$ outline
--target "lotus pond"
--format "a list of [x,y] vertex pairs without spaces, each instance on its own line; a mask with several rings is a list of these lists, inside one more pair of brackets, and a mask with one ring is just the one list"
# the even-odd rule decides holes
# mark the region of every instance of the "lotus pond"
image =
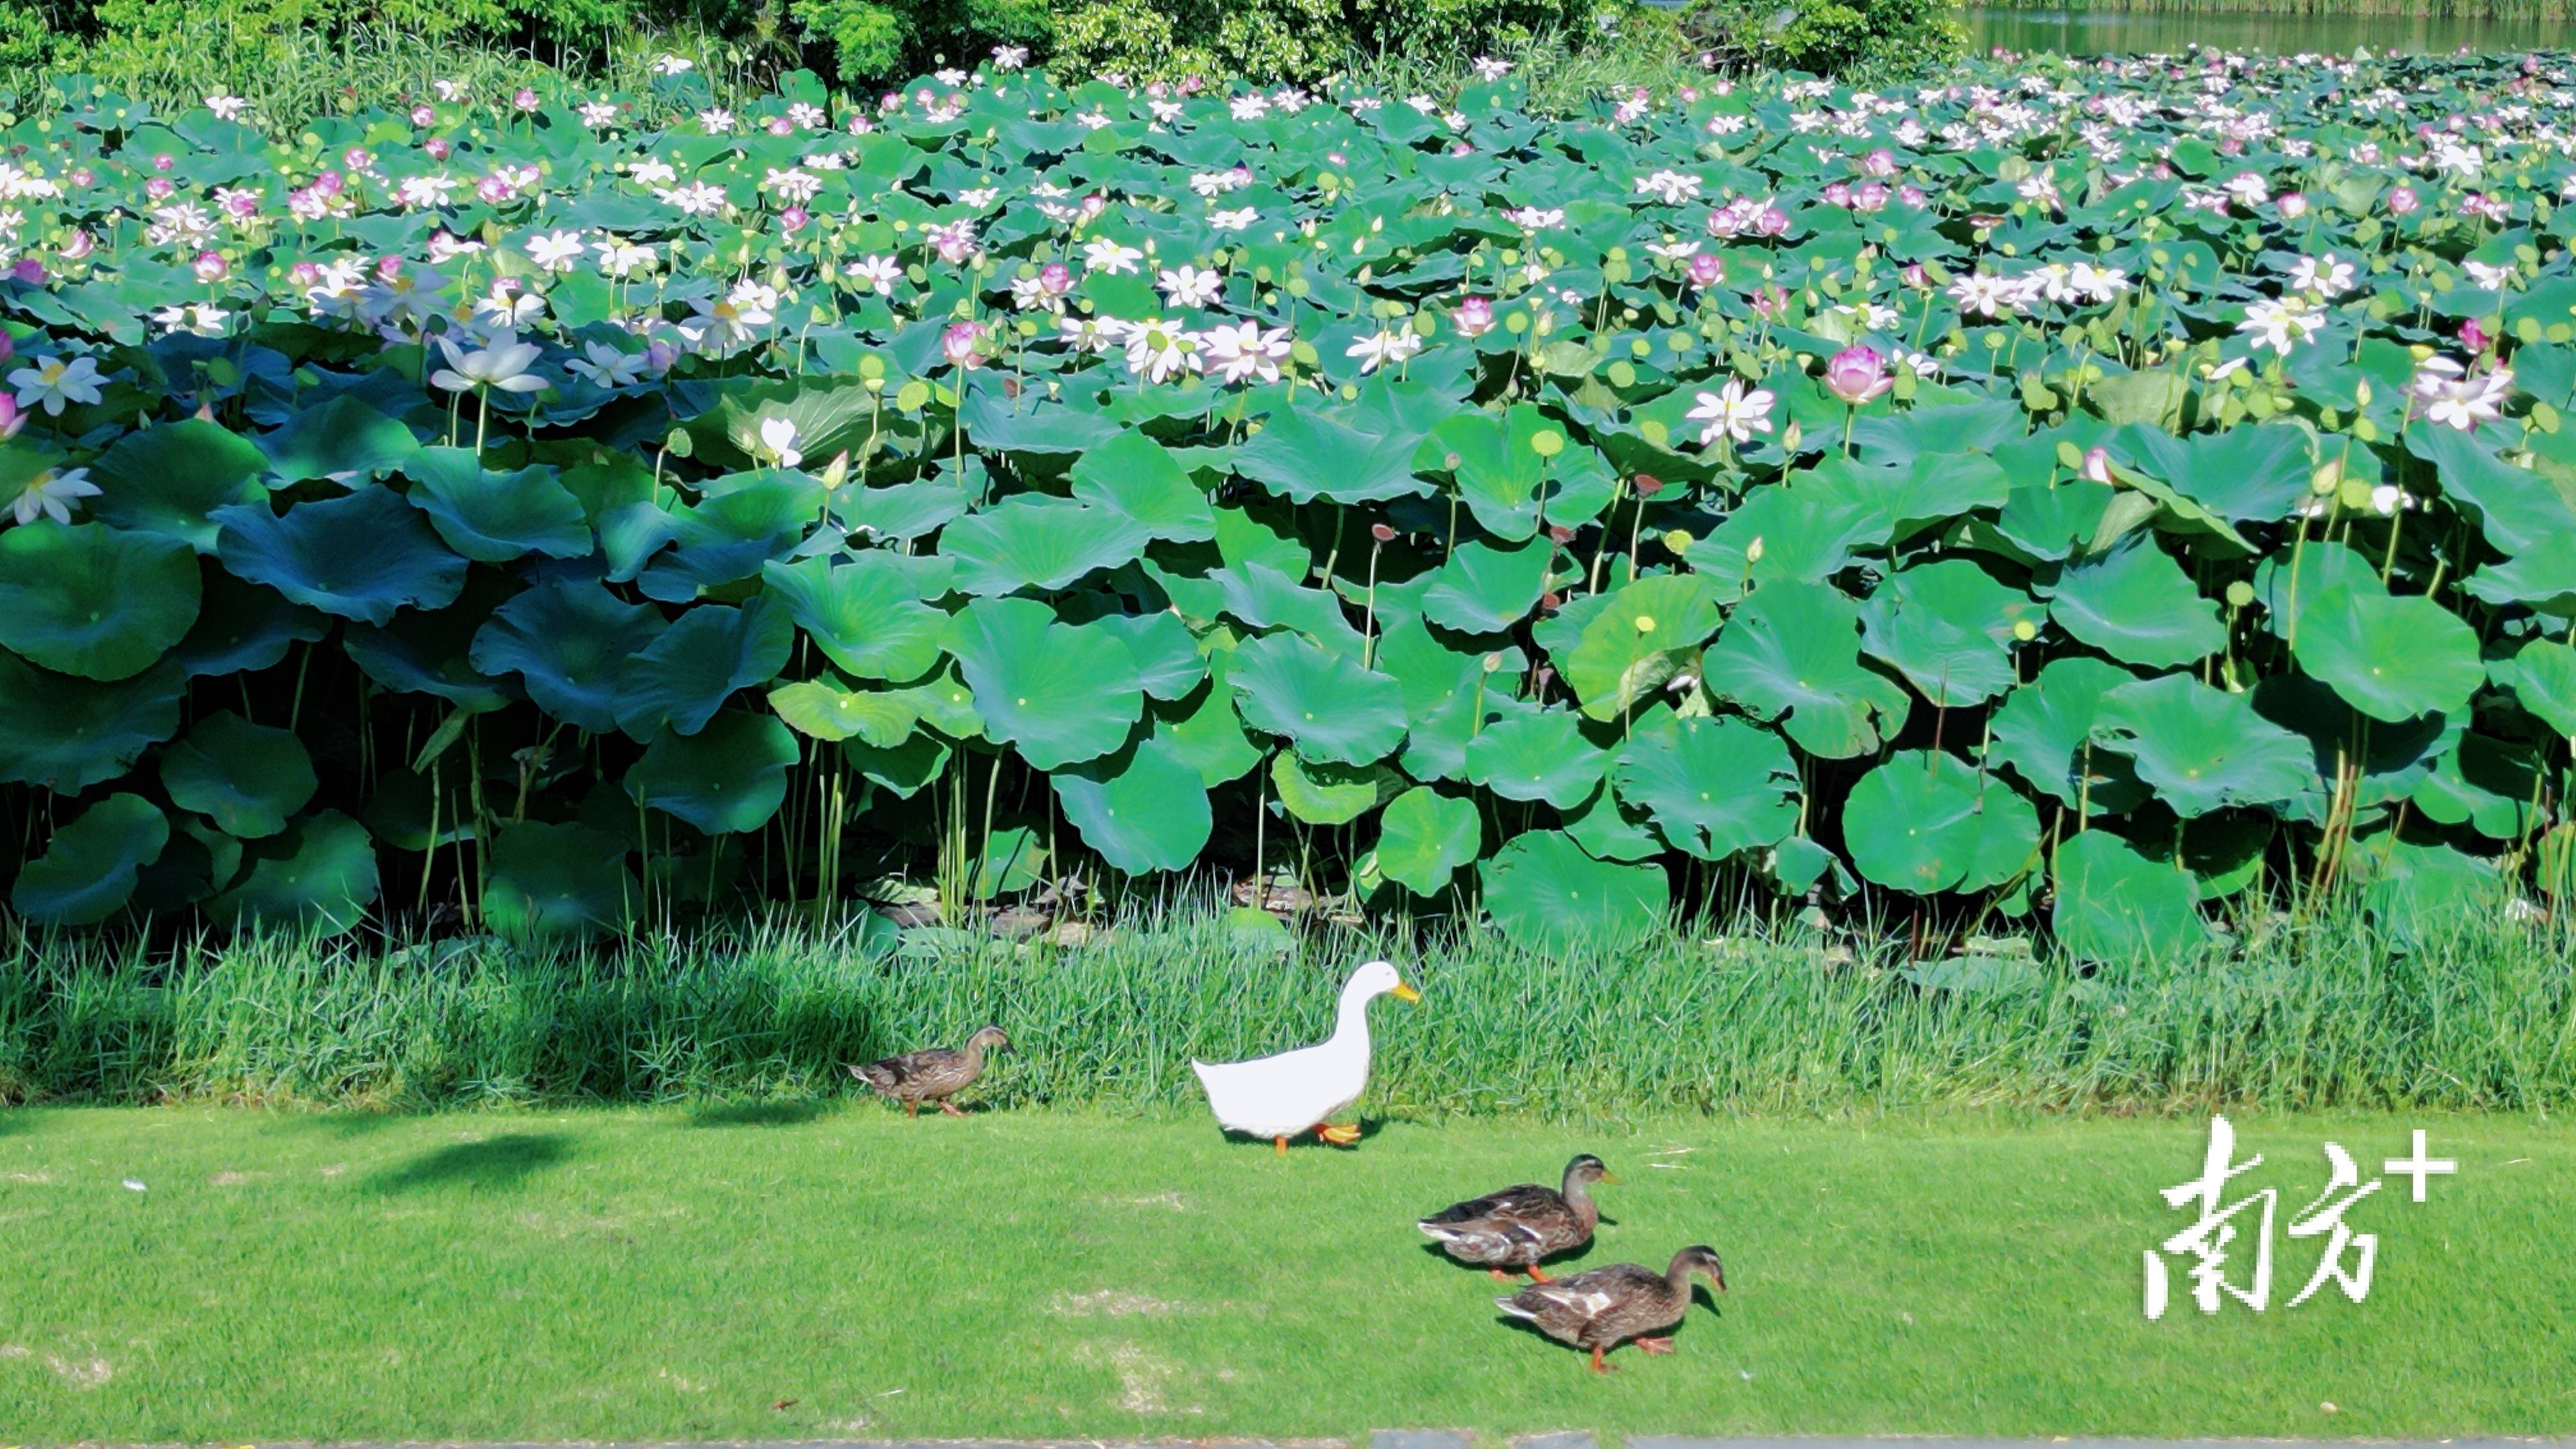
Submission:
[[2565,57],[2282,63],[2207,54],[2082,64],[2042,59],[1877,94],[1784,77],[1609,98],[1579,117],[1534,116],[1504,65],[1450,96],[1062,85],[999,61],[856,106],[802,79],[739,112],[700,106],[678,66],[648,95],[431,95],[300,123],[222,97],[167,115],[73,83],[0,121],[8,406],[0,452],[0,859],[17,913],[47,928],[186,919],[347,929],[370,917],[580,934],[711,907],[942,896],[913,914],[1031,893],[1127,893],[1183,872],[1293,876],[1327,902],[1474,918],[1541,940],[1650,927],[1671,908],[1766,899],[1949,930],[2040,925],[2089,958],[2180,952],[2343,890],[2400,933],[2466,910],[2541,919],[2570,884],[2569,736],[2576,731],[2576,284],[2562,202],[2576,191]]

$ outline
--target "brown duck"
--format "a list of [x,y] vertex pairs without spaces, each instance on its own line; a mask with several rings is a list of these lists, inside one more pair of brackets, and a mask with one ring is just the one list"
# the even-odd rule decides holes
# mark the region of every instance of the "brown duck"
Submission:
[[982,1073],[987,1048],[1010,1050],[1010,1043],[1000,1027],[987,1025],[972,1034],[961,1049],[935,1048],[912,1052],[848,1068],[852,1075],[907,1107],[907,1116],[916,1116],[923,1102],[932,1102],[950,1116],[965,1115],[946,1098],[974,1082]]
[[1591,1183],[1617,1181],[1598,1157],[1585,1152],[1572,1159],[1565,1169],[1560,1190],[1526,1182],[1451,1206],[1418,1222],[1418,1228],[1437,1242],[1443,1252],[1459,1263],[1487,1266],[1495,1281],[1510,1281],[1505,1268],[1524,1270],[1534,1283],[1550,1281],[1538,1265],[1547,1258],[1583,1247],[1591,1241],[1600,1213],[1586,1190]]
[[1674,1348],[1669,1337],[1655,1336],[1681,1322],[1691,1303],[1691,1275],[1704,1273],[1721,1293],[1725,1288],[1722,1266],[1713,1248],[1693,1245],[1678,1252],[1663,1275],[1637,1264],[1617,1264],[1526,1287],[1514,1295],[1495,1300],[1505,1314],[1528,1321],[1551,1338],[1590,1352],[1590,1365],[1595,1372],[1610,1372],[1603,1355],[1621,1342],[1632,1340],[1647,1354],[1669,1353]]

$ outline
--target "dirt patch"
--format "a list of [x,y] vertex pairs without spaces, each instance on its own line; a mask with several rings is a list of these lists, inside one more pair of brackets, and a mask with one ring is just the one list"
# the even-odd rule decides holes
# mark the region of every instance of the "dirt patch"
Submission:
[[0,1360],[32,1360],[39,1363],[70,1389],[86,1392],[100,1388],[113,1377],[113,1368],[104,1358],[68,1359],[50,1354],[39,1354],[21,1345],[0,1344]]
[[50,1174],[42,1171],[35,1172],[11,1172],[4,1175],[6,1180],[36,1185],[51,1185],[54,1180]]
[[1140,1345],[1120,1343],[1098,1348],[1087,1346],[1083,1356],[1091,1362],[1105,1361],[1120,1382],[1119,1407],[1139,1415],[1204,1414],[1204,1407],[1172,1404],[1168,1389],[1171,1381],[1179,1372],[1178,1367],[1147,1352]]
[[1112,1317],[1165,1316],[1194,1311],[1190,1305],[1119,1290],[1102,1290],[1085,1294],[1060,1294],[1048,1305],[1051,1312],[1068,1317]]
[[218,1187],[230,1187],[246,1185],[254,1179],[250,1174],[230,1170],[217,1173],[210,1181],[212,1185]]
[[680,1392],[691,1394],[703,1394],[709,1389],[707,1384],[680,1375],[666,1368],[656,1370],[656,1378],[667,1383]]
[[1112,1197],[1102,1199],[1105,1205],[1121,1207],[1155,1209],[1176,1212],[1187,1212],[1192,1209],[1189,1203],[1179,1191],[1167,1191],[1159,1193],[1129,1197]]

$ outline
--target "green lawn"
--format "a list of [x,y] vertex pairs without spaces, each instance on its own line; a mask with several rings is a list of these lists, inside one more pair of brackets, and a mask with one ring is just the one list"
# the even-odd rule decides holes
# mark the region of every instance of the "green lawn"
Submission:
[[[2322,1241],[2278,1239],[2273,1309],[2203,1320],[2176,1286],[2176,1312],[2151,1325],[2139,1313],[2140,1251],[2184,1223],[2156,1193],[2197,1173],[2205,1123],[1948,1117],[1815,1123],[1692,1120],[1584,1129],[1500,1123],[1387,1124],[1354,1151],[1228,1144],[1198,1121],[1022,1112],[916,1121],[858,1105],[393,1117],[192,1108],[0,1111],[0,1438],[30,1440],[1342,1435],[1407,1424],[1530,1430],[2336,1435],[2564,1433],[2576,1428],[2576,1257],[2565,1250],[2576,1150],[2555,1124],[2507,1117],[2267,1118],[2239,1123],[2289,1216],[2324,1185],[2329,1135],[2375,1173],[2419,1124],[2461,1169],[2415,1206],[2397,1178],[2352,1215],[2382,1239],[2375,1287],[2357,1307],[2334,1293],[2287,1311]],[[1460,1195],[1555,1171],[1574,1149],[1597,1150],[1623,1177],[1588,1261],[1651,1260],[1703,1239],[1725,1255],[1732,1292],[1688,1320],[1670,1359],[1620,1352],[1621,1373],[1595,1380],[1574,1354],[1498,1322],[1485,1276],[1429,1257],[1409,1220]]]

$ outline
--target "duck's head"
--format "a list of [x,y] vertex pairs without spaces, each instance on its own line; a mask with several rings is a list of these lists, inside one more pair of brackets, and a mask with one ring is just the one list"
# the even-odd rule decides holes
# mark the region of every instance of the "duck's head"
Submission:
[[1354,973],[1345,991],[1355,999],[1365,1001],[1380,995],[1392,994],[1402,1001],[1417,1002],[1420,998],[1419,992],[1404,982],[1393,963],[1378,959],[1362,966]]
[[1618,1178],[1608,1170],[1605,1163],[1592,1153],[1582,1153],[1573,1158],[1567,1166],[1564,1177],[1567,1184],[1618,1183]]
[[1715,1249],[1705,1245],[1695,1245],[1683,1249],[1675,1255],[1668,1272],[1669,1279],[1678,1285],[1694,1274],[1704,1275],[1720,1293],[1726,1290],[1723,1268]]
[[968,1046],[989,1050],[1012,1050],[1011,1044],[1006,1034],[996,1025],[987,1025],[977,1030],[969,1039]]

